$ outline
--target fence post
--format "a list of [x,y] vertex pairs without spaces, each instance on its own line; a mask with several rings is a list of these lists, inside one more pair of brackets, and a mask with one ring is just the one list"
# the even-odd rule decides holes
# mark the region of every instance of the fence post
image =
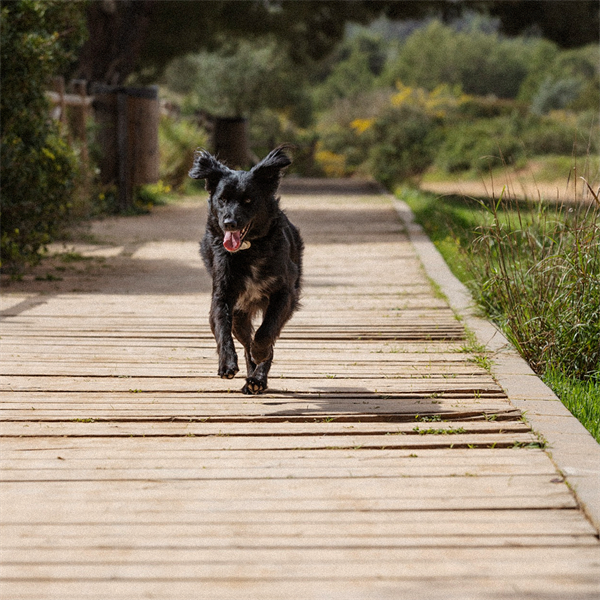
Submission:
[[87,118],[88,114],[87,101],[87,82],[84,80],[73,80],[72,83],[74,93],[79,95],[81,101],[80,105],[74,107],[75,117],[73,120],[73,127],[75,138],[81,141],[81,159],[85,168],[88,164],[87,125]]
[[250,157],[248,147],[247,124],[247,119],[240,117],[234,118],[216,118],[213,133],[213,145],[216,156],[231,168],[246,168],[250,161]]
[[60,111],[59,121],[63,127],[66,130],[67,138],[70,145],[72,141],[71,138],[71,134],[67,124],[66,102],[65,97],[65,81],[63,76],[57,76],[53,78],[53,87],[55,92],[59,95],[59,99],[58,103]]
[[118,188],[118,202],[120,211],[126,211],[132,207],[134,187],[148,183],[155,183],[158,179],[159,156],[158,143],[158,125],[159,119],[158,88],[154,86],[147,88],[112,87],[96,83],[94,88],[96,119],[99,126],[98,140],[101,147],[101,179],[104,184],[116,184]]

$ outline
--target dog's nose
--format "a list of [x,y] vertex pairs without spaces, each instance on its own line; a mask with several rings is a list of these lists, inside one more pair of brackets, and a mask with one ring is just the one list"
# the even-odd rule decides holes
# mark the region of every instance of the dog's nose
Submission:
[[225,229],[230,231],[234,231],[239,229],[238,224],[236,219],[232,217],[225,217],[223,220],[223,225]]

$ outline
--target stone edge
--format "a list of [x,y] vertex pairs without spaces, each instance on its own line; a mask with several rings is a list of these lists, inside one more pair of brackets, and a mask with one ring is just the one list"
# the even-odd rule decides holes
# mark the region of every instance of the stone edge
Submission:
[[413,213],[406,203],[390,195],[393,205],[428,276],[440,289],[447,299],[454,312],[459,315],[466,327],[474,333],[478,343],[484,345],[491,354],[493,362],[491,370],[493,376],[506,393],[511,403],[523,412],[534,432],[546,442],[546,451],[573,491],[582,509],[595,528],[600,532],[600,445],[534,372],[497,327],[479,315],[470,292],[453,274],[438,250],[425,233],[421,226],[415,222]]

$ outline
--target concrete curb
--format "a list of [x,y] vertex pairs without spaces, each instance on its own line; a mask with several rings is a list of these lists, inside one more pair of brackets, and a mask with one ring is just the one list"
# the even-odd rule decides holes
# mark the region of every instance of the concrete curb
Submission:
[[596,529],[600,531],[600,446],[590,434],[531,369],[526,362],[496,326],[478,315],[474,302],[467,288],[454,276],[439,252],[420,226],[414,220],[414,215],[407,204],[392,197],[394,207],[405,227],[410,240],[430,279],[436,283],[445,295],[451,307],[462,319],[466,327],[474,333],[478,342],[487,348],[493,359],[492,374],[516,408],[522,411],[535,432],[547,442],[546,450],[574,492],[580,505]]

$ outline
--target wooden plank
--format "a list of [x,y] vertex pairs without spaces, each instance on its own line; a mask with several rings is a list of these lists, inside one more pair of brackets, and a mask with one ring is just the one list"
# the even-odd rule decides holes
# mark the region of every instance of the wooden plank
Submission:
[[28,421],[25,426],[12,422],[0,423],[0,435],[13,435],[17,433],[25,435],[36,435],[31,431],[25,433],[25,429],[31,429],[44,435],[60,435],[72,430],[76,435],[97,436],[111,436],[117,431],[126,431],[133,435],[153,434],[158,435],[193,435],[199,437],[231,436],[244,437],[263,437],[282,436],[299,437],[322,436],[369,436],[397,436],[420,437],[442,436],[458,438],[475,434],[490,435],[531,433],[530,427],[522,421],[459,421],[366,423],[354,422],[336,422],[334,417],[311,422],[241,423],[213,423],[209,422],[165,423],[149,420],[143,423],[128,421],[115,423],[111,418],[91,422],[39,421]]
[[[124,536],[132,538],[127,532],[127,527],[173,527],[173,532],[177,532],[177,527],[195,527],[216,526],[231,527],[233,532],[268,524],[274,526],[309,526],[318,528],[320,524],[342,527],[345,531],[355,525],[367,527],[371,525],[398,527],[408,535],[428,534],[433,536],[438,531],[443,535],[457,534],[464,531],[476,534],[503,534],[542,535],[551,530],[560,535],[595,535],[595,529],[580,514],[576,509],[533,510],[521,509],[499,511],[495,510],[480,510],[474,511],[467,509],[423,511],[419,508],[391,513],[384,511],[293,511],[279,510],[270,514],[259,511],[233,510],[205,511],[196,515],[178,509],[166,512],[139,511],[125,505],[119,512],[103,511],[91,515],[81,508],[74,507],[72,515],[66,510],[56,510],[52,516],[46,509],[43,514],[32,513],[28,522],[8,522],[2,525],[4,531],[12,531],[16,537],[27,532],[22,541],[27,541],[31,533],[48,531],[48,536],[43,547],[51,547],[61,542],[51,527],[63,527],[64,539],[72,538],[81,526],[104,525],[124,528],[120,532]],[[10,547],[21,547],[21,541]],[[83,539],[79,536],[80,546]]]
[[457,506],[457,501],[461,500],[467,505],[471,502],[488,507],[499,505],[519,506],[519,502],[523,502],[523,508],[531,508],[531,502],[559,502],[572,507],[577,505],[562,479],[539,475],[524,477],[499,475],[494,477],[455,477],[393,478],[364,480],[360,478],[323,479],[312,478],[309,487],[304,479],[216,480],[162,480],[104,482],[86,481],[46,481],[43,487],[34,481],[2,482],[1,489],[6,502],[20,502],[14,509],[22,514],[30,508],[24,505],[42,498],[47,506],[70,502],[108,503],[116,501],[138,504],[162,502],[187,502],[205,506],[207,510],[222,509],[243,506],[248,510],[266,510],[275,502],[281,502],[280,508],[289,510],[298,503],[305,506],[315,505],[329,506],[338,510],[343,506],[356,510],[383,510],[377,506],[400,503],[421,502],[423,507],[440,502],[449,508]]
[[[347,600],[353,598],[363,600],[377,598],[420,598],[425,591],[429,600],[463,600],[468,597],[477,600],[487,600],[494,595],[499,598],[517,598],[514,590],[518,590],[519,597],[564,598],[575,600],[588,600],[597,595],[597,585],[589,580],[584,581],[567,575],[557,576],[540,576],[512,573],[510,577],[489,577],[484,575],[438,577],[433,569],[429,578],[362,578],[299,580],[285,577],[283,571],[280,579],[264,581],[234,578],[207,581],[190,578],[183,580],[96,580],[93,585],[82,589],[81,581],[57,580],[20,581],[13,597],[19,600],[39,600],[41,593],[46,599],[73,600],[86,600],[97,598],[116,600],[155,596],[167,600],[221,600],[239,598],[240,590],[249,598],[259,598],[263,600],[279,600],[297,597],[301,589],[303,600]],[[443,556],[432,556],[432,560],[444,560]]]
[[510,550],[497,548],[470,548],[453,550],[451,558],[445,548],[436,555],[443,559],[435,563],[435,554],[429,548],[413,549],[407,548],[395,549],[289,549],[283,554],[280,549],[219,550],[215,549],[205,552],[198,550],[197,559],[190,563],[180,562],[169,563],[153,562],[150,577],[146,565],[116,562],[105,564],[63,564],[5,565],[3,577],[25,579],[72,579],[76,578],[103,579],[140,579],[151,580],[192,578],[198,581],[215,578],[266,579],[335,579],[339,578],[362,579],[409,577],[448,576],[469,576],[474,570],[490,577],[510,577],[514,574],[522,574],[523,562],[527,564],[528,576],[564,577],[588,576],[591,567],[597,572],[598,551],[594,548],[552,548],[544,549],[545,560],[531,560],[536,549],[516,548]]
[[[313,522],[310,515],[296,513],[296,521],[291,522],[279,515],[273,520],[261,516],[246,520],[243,514],[222,516],[211,512],[211,521],[181,522],[176,519],[164,522],[109,521],[101,518],[94,522],[76,523],[63,522],[5,525],[0,529],[3,539],[2,556],[14,562],[27,562],[34,558],[23,549],[23,545],[37,548],[38,560],[51,562],[58,560],[51,555],[53,548],[62,547],[64,560],[80,546],[82,538],[99,554],[109,554],[111,548],[126,544],[132,546],[132,539],[139,540],[138,549],[144,550],[150,537],[155,546],[163,546],[170,540],[184,543],[186,537],[207,546],[222,547],[228,542],[246,546],[317,545],[324,548],[330,538],[337,547],[343,544],[369,546],[442,546],[497,545],[498,541],[512,544],[521,539],[524,545],[552,546],[552,536],[560,537],[558,545],[596,545],[595,531],[580,520],[530,520],[516,511],[508,511],[513,520],[495,520],[488,510],[486,521],[475,521],[466,511],[460,513],[461,519],[456,518],[448,522],[448,513],[438,514],[438,519],[428,523],[406,519],[391,518],[372,520],[355,515],[352,521],[329,514],[329,520],[319,519]],[[534,511],[524,511],[533,516]],[[257,538],[263,538],[259,544]]]
[[[217,377],[208,378],[191,374],[189,376],[153,377],[120,376],[98,377],[83,374],[78,376],[4,376],[0,378],[1,391],[52,391],[87,392],[146,391],[144,392],[170,391],[238,393],[244,382],[244,378],[240,376],[232,380],[222,380]],[[324,377],[319,380],[294,378],[283,378],[275,373],[270,379],[270,390],[282,392],[347,393],[367,392],[385,394],[408,392],[428,392],[432,394],[450,390],[469,392],[476,397],[486,391],[499,391],[500,387],[489,377],[481,376],[432,379],[396,378],[376,377],[346,380],[341,377]]]

